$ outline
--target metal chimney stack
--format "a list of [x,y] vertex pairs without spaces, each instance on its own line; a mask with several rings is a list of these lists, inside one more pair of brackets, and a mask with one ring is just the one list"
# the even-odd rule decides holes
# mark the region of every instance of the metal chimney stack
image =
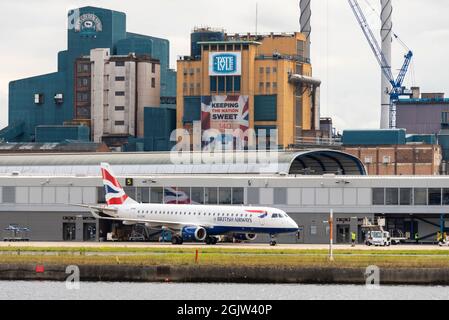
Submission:
[[311,53],[310,55],[311,40],[310,35],[311,37],[311,0],[300,0],[300,28],[301,28],[300,32],[306,35],[306,39],[305,58],[310,59]]
[[[392,4],[392,0],[381,0],[382,11],[381,12],[381,29],[382,51],[388,64],[388,68],[392,69],[391,68],[391,61],[392,53],[391,49],[392,45],[392,15],[393,11]],[[392,90],[391,85],[382,72],[381,91],[381,129],[389,129],[391,126],[391,121],[392,113],[390,109],[390,99],[389,92]]]

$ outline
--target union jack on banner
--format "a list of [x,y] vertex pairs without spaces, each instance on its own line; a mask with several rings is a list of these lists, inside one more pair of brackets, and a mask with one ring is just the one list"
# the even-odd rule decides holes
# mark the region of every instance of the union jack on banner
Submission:
[[240,128],[243,132],[246,132],[248,130],[249,126],[249,101],[247,97],[245,99],[245,96],[238,96],[239,100],[239,105],[243,105],[243,108],[241,113]]

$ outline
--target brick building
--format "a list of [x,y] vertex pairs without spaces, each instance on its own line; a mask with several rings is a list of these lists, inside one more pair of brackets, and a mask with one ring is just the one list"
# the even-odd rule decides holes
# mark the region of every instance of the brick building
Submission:
[[344,147],[342,150],[359,158],[364,164],[369,175],[439,175],[442,160],[441,151],[441,147],[438,145],[408,144],[404,145],[374,146]]

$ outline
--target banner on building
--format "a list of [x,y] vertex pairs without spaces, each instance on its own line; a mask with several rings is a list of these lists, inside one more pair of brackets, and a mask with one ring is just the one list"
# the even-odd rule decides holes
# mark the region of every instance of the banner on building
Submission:
[[227,130],[235,130],[239,129],[245,132],[249,129],[249,97],[240,95],[241,96],[203,96],[201,103],[201,114],[202,130],[215,129],[223,133]]
[[242,63],[241,58],[241,52],[215,52],[209,54],[209,76],[240,76],[242,73],[241,67]]

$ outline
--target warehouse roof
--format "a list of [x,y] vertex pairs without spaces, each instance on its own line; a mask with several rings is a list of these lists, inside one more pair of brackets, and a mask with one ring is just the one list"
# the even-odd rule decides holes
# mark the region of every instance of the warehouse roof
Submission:
[[353,156],[339,151],[331,150],[304,150],[296,152],[266,152],[192,153],[97,153],[75,154],[18,154],[0,155],[0,174],[10,174],[14,172],[25,175],[75,175],[96,176],[100,173],[98,168],[101,162],[109,162],[117,175],[146,175],[169,174],[280,174],[303,175],[320,175],[330,173],[345,175],[366,175],[365,167],[360,160]]

